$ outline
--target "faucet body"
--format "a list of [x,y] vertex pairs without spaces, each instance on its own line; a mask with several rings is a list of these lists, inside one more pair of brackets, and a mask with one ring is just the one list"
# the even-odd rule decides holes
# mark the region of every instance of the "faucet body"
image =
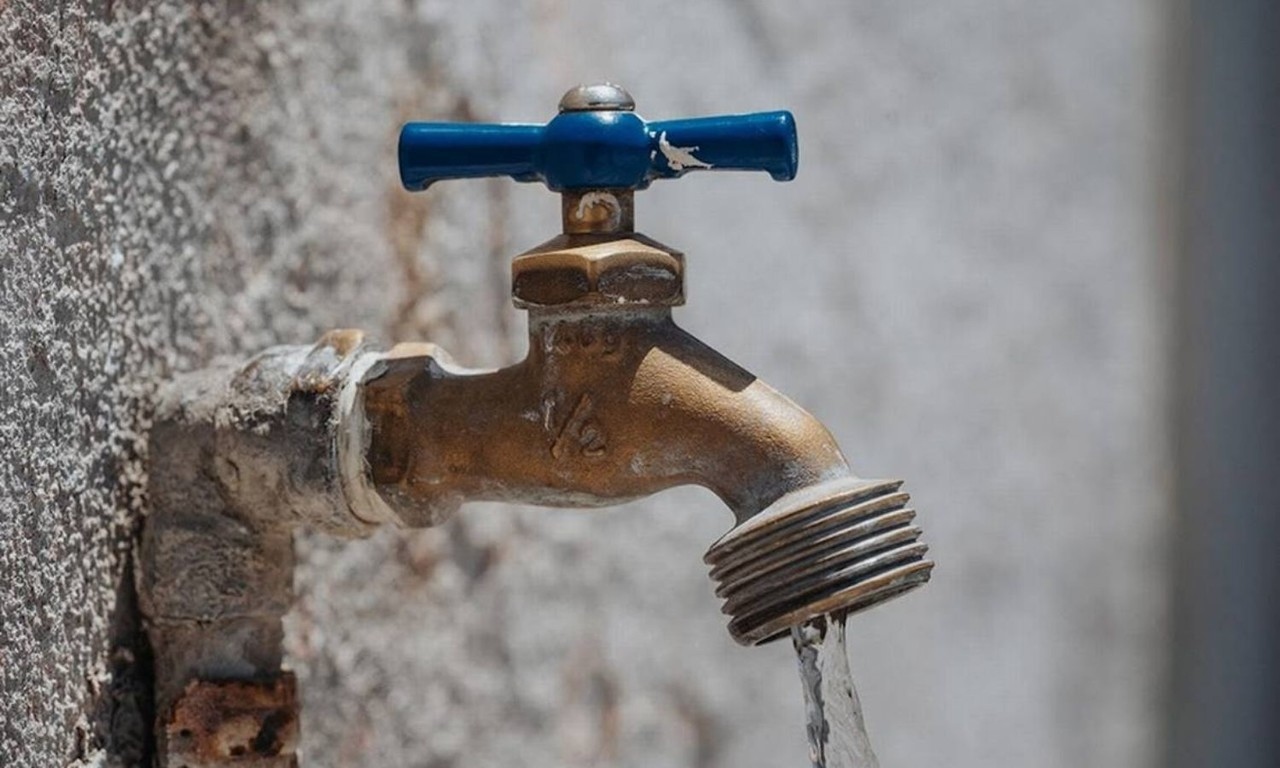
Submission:
[[439,521],[468,500],[508,501],[565,507],[597,507],[642,497],[676,485],[695,484],[711,489],[744,521],[790,490],[850,474],[848,465],[828,431],[803,409],[674,324],[669,308],[620,307],[596,312],[540,310],[530,316],[528,357],[516,364],[490,373],[462,370],[437,353],[392,355],[365,380],[364,405],[370,428],[369,464],[372,484],[410,526]]

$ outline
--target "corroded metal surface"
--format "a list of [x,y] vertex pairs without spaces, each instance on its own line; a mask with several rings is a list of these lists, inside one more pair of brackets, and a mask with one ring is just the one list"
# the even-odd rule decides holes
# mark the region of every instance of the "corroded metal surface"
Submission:
[[[270,349],[239,366],[218,367],[177,378],[161,396],[151,437],[148,486],[151,509],[139,549],[139,599],[154,657],[159,763],[163,766],[246,765],[275,768],[291,765],[297,726],[292,677],[282,671],[283,617],[293,603],[293,530],[301,526],[349,537],[365,535],[373,526],[351,510],[335,458],[339,425],[336,417],[339,394],[364,340],[359,331],[332,331],[314,345]],[[277,680],[264,688],[260,680]]]
[[230,680],[226,681],[192,681],[187,685],[166,719],[162,732],[167,748],[169,768],[202,768],[206,766],[233,765],[249,768],[292,768],[297,765],[296,751],[299,733],[296,683],[293,674],[284,673],[267,681]]

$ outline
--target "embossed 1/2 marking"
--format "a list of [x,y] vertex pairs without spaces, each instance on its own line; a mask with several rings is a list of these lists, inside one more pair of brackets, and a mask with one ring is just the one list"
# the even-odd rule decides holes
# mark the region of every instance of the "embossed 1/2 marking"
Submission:
[[578,401],[574,409],[559,431],[551,447],[551,453],[554,459],[561,459],[571,443],[576,442],[584,455],[594,457],[604,455],[607,448],[604,434],[597,421],[592,418],[593,400],[590,393],[585,393]]

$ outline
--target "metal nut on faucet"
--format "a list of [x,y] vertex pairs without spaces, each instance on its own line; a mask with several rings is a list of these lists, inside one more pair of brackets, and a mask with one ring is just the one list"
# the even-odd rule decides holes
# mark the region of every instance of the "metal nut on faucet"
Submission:
[[571,234],[560,236],[517,257],[512,264],[512,292],[516,306],[523,308],[562,308],[635,304],[651,306],[677,306],[684,303],[684,255],[641,235],[632,234],[622,239],[615,235]]

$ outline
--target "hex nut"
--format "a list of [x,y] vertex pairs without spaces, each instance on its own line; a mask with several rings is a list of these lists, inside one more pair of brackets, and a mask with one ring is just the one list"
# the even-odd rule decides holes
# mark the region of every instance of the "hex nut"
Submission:
[[516,306],[523,308],[633,306],[678,306],[684,302],[684,262],[682,254],[640,235],[630,234],[624,237],[591,235],[563,235],[517,257],[512,263],[512,292]]

